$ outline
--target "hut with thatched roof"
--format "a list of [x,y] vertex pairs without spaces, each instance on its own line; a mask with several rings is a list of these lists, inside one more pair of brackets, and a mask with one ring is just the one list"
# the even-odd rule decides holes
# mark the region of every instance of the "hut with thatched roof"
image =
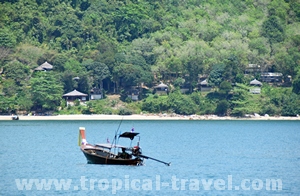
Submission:
[[47,61],[33,70],[38,71],[48,71],[53,69],[53,65],[49,64]]
[[250,85],[253,87],[249,89],[250,93],[255,94],[259,94],[261,93],[261,89],[262,83],[259,81],[255,79],[251,81],[250,80]]
[[74,101],[76,100],[80,100],[79,101],[81,104],[85,102],[86,101],[86,97],[89,95],[80,92],[76,90],[75,90],[73,91],[72,91],[63,95],[63,99],[64,98],[66,99],[67,105],[74,105]]
[[155,91],[155,93],[160,94],[168,94],[169,90],[169,87],[165,84],[162,82],[160,84],[154,87]]
[[251,81],[250,80],[250,85],[255,86],[262,86],[262,83],[259,81],[255,79]]
[[203,91],[211,91],[211,87],[208,83],[207,79],[204,80],[199,83],[200,85],[200,90]]

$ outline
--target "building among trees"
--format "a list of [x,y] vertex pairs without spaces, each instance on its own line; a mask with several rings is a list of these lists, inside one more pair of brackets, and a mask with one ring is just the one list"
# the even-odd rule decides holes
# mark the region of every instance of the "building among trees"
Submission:
[[203,91],[211,91],[211,87],[208,83],[206,78],[205,80],[204,80],[199,83],[200,85],[200,90]]
[[89,95],[80,92],[75,89],[74,91],[64,94],[63,97],[64,98],[66,99],[67,105],[75,105],[75,103],[74,103],[77,99],[80,103],[80,104],[86,101],[86,97]]
[[248,65],[245,69],[245,74],[256,74],[261,72],[261,70],[262,70],[260,65],[256,64],[248,64]]
[[101,89],[95,87],[91,89],[90,94],[91,92],[90,99],[93,100],[97,100],[102,99],[102,96]]
[[267,73],[262,73],[261,75],[261,79],[263,82],[272,83],[277,83],[275,82],[281,83],[283,79],[283,74],[281,73],[265,72]]
[[255,94],[259,94],[261,93],[261,89],[262,83],[259,81],[255,79],[251,81],[250,84],[252,87],[251,89],[250,87],[250,93]]
[[165,84],[161,82],[160,84],[154,87],[155,91],[155,93],[160,94],[167,94],[169,90],[168,86]]
[[126,96],[134,101],[138,101],[139,99],[139,90],[137,89],[130,89],[128,92],[128,96]]
[[46,62],[42,64],[33,70],[38,71],[48,71],[53,69],[53,65],[49,64],[46,60]]

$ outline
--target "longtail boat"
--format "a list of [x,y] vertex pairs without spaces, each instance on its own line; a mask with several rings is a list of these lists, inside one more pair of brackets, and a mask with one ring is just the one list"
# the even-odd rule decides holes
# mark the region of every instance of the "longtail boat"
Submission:
[[[140,141],[139,133],[133,132],[125,132],[119,135],[115,134],[114,140],[112,143],[96,144],[93,145],[88,143],[85,136],[85,128],[80,126],[79,131],[79,143],[80,149],[86,157],[88,163],[93,164],[101,164],[124,165],[143,165],[145,159],[149,159],[163,163],[168,166],[171,164],[142,154],[142,150],[139,145]],[[132,147],[133,146],[128,146],[128,147],[117,144],[120,138],[126,138],[132,140],[136,137],[138,137],[137,145]]]

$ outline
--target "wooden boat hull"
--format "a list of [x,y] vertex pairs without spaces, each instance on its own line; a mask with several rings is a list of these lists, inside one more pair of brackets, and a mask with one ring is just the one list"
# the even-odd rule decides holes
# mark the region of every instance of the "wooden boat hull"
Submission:
[[95,148],[91,148],[91,145],[90,147],[86,149],[83,147],[81,147],[81,150],[85,156],[89,164],[102,164],[121,165],[142,165],[143,161],[142,159],[137,158],[131,159],[127,159],[117,158],[115,154],[109,152],[101,151]]

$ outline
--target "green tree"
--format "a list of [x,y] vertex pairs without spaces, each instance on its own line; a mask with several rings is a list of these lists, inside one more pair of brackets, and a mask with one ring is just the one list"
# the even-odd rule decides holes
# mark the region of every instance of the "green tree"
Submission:
[[198,82],[198,75],[202,73],[204,68],[203,63],[203,59],[202,59],[198,56],[193,56],[186,60],[186,61],[184,64],[184,68],[187,74],[188,74],[187,81],[190,85],[190,92],[191,94],[193,90],[196,86]]
[[271,55],[273,55],[273,51],[274,51],[273,45],[276,43],[282,42],[284,39],[284,28],[278,17],[274,15],[273,14],[274,11],[270,10],[269,12],[270,12],[268,19],[263,22],[262,27],[262,33],[261,31],[262,36],[263,36],[269,39],[269,41],[271,48]]
[[3,48],[1,47],[10,48],[14,48],[16,45],[16,38],[10,30],[6,28],[1,28],[0,33],[0,47]]
[[143,2],[138,3],[140,4],[129,3],[119,7],[113,14],[113,22],[115,25],[116,30],[118,34],[119,41],[126,41],[124,40],[131,41],[140,37],[146,30],[142,24],[142,22],[148,18],[148,12],[143,5]]
[[[88,94],[89,94],[92,85],[89,77],[89,74],[84,72],[84,73],[78,75],[78,79],[79,78],[76,82],[77,82],[77,87],[78,91]],[[73,80],[74,82],[74,77]],[[104,98],[104,93],[103,96]]]
[[54,55],[53,63],[55,72],[56,71],[62,72],[65,71],[65,64],[68,62],[69,58],[64,54],[59,54],[55,56]]
[[115,73],[118,77],[126,88],[132,86],[140,85],[143,81],[144,84],[151,84],[151,83],[153,79],[152,73],[150,71],[146,71],[142,69],[143,68],[137,65],[120,63],[122,64],[121,65],[117,67],[116,66]]
[[15,97],[10,97],[4,96],[0,94],[0,113],[8,114],[9,112],[9,114],[13,111],[15,110]]
[[196,105],[200,106],[201,104],[201,94],[198,92],[193,92],[190,96],[190,97],[194,102]]
[[142,56],[145,60],[148,65],[152,65],[155,63],[157,56],[154,52],[153,50],[157,45],[157,44],[153,38],[151,39],[140,38],[138,39],[133,40],[131,45],[132,45],[131,53],[136,54],[138,54]]
[[210,85],[215,86],[219,86],[221,83],[223,79],[224,69],[225,71],[225,65],[223,64],[217,64],[213,65],[212,69],[209,75],[208,82]]
[[93,62],[88,61],[84,63],[83,63],[87,70],[89,72],[92,79],[93,83],[96,87],[100,88],[102,95],[104,94],[103,91],[103,80],[108,77],[110,76],[110,72],[107,65],[103,63],[95,61]]
[[278,107],[273,104],[269,103],[271,104],[264,104],[262,109],[262,113],[265,114],[272,115],[270,116],[279,115],[281,114],[281,107]]
[[282,114],[284,116],[295,116],[300,114],[300,98],[298,94],[293,93],[289,96],[285,96],[283,101]]
[[16,84],[20,86],[22,84],[20,83],[25,83],[25,81],[29,79],[30,75],[30,71],[29,66],[27,66],[16,60],[15,60],[8,63],[4,66],[4,72],[5,76],[7,79],[11,79],[15,80]]
[[74,78],[78,77],[77,76],[77,73],[75,76],[75,73],[67,71],[62,73],[60,79],[61,77],[61,81],[63,85],[64,93],[67,93],[74,90],[75,86],[75,82]]
[[6,79],[5,81],[4,79],[2,83],[1,81],[2,90],[2,94],[3,94],[8,97],[14,97],[18,92],[18,91],[20,88],[16,83],[14,79]]
[[236,77],[240,75],[238,74],[243,74],[243,67],[240,62],[238,58],[234,55],[230,55],[228,59],[226,61],[225,71],[223,77],[224,75],[224,79],[232,82],[233,83],[237,82],[241,82],[239,77]]
[[293,84],[292,88],[293,87],[292,91],[297,94],[299,95],[300,93],[300,66],[296,67],[295,68],[296,75],[294,81],[293,79]]
[[300,77],[296,78],[293,82],[292,88],[293,87],[292,91],[297,94],[300,95]]
[[223,81],[220,85],[219,89],[219,93],[226,97],[227,97],[228,93],[231,91],[232,87],[231,83],[226,81]]
[[229,105],[228,101],[224,100],[221,100],[217,105],[215,112],[215,114],[222,116],[227,114],[227,110],[229,109]]
[[266,43],[266,38],[262,37],[258,37],[260,38],[254,38],[250,40],[249,41],[249,48],[253,50],[257,50],[259,55],[264,54],[269,54],[269,48],[267,44]]
[[142,105],[142,110],[145,111],[153,113],[160,113],[168,110],[169,108],[168,97],[166,96],[157,96],[154,95],[150,96],[147,99],[143,100]]
[[174,81],[174,85],[177,89],[178,88],[185,83],[185,79],[181,78],[183,77],[179,77],[175,79],[177,80]]
[[20,110],[30,111],[31,107],[32,109],[33,103],[30,91],[29,92],[29,88],[25,87],[24,87],[21,92],[19,92],[16,98],[16,104],[19,108],[17,109]]
[[176,113],[179,114],[189,115],[197,113],[196,112],[198,107],[197,106],[189,96],[181,94],[182,93],[178,90],[175,91],[169,94],[168,101],[170,105],[170,109]]
[[73,58],[71,58],[65,63],[64,67],[65,71],[72,72],[78,74],[85,72],[84,66],[82,66],[82,64],[77,60]]
[[30,79],[32,100],[34,104],[34,109],[39,109],[43,111],[52,110],[56,110],[59,105],[62,98],[63,92],[63,87],[60,83],[57,76],[52,72],[39,72],[34,77]]

